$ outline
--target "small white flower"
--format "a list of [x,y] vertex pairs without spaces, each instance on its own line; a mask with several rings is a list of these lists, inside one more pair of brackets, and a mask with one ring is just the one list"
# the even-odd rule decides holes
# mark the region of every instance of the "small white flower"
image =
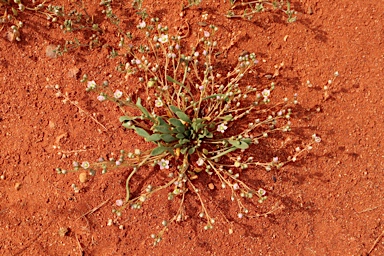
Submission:
[[117,200],[116,201],[116,206],[120,206],[119,207],[123,205],[123,200],[119,199]]
[[260,188],[257,193],[258,193],[259,196],[263,196],[267,193],[266,192],[264,189]]
[[239,183],[235,183],[234,185],[233,183],[233,188],[234,190],[238,190],[240,188],[238,184]]
[[201,158],[199,158],[196,162],[198,166],[202,166],[204,164],[204,160]]
[[86,169],[90,167],[90,166],[89,162],[82,162],[81,167],[84,169]]
[[159,165],[161,170],[165,169],[169,169],[169,160],[161,159],[161,161],[157,164]]
[[91,90],[96,88],[96,82],[92,80],[93,81],[88,81],[87,84],[87,89]]
[[199,52],[194,52],[194,56],[197,57],[199,56]]
[[119,90],[116,90],[114,94],[114,98],[118,99],[122,97],[123,93]]
[[206,56],[208,54],[206,50],[203,50],[203,55]]
[[147,22],[143,21],[139,23],[138,28],[141,29],[145,28],[146,27],[146,23]]
[[315,134],[313,134],[312,137],[316,143],[320,143],[321,141],[321,137],[320,137]]
[[278,161],[278,157],[273,157],[273,160],[271,160],[275,163],[279,162]]
[[199,90],[202,91],[204,90],[204,86],[202,84],[200,87],[199,85]]
[[156,101],[155,99],[155,107],[162,107],[163,105],[163,103],[161,99],[157,99]]
[[107,100],[105,99],[107,98],[103,95],[99,95],[98,97],[97,95],[97,99],[102,102],[103,101]]
[[217,131],[218,131],[222,133],[226,132],[225,131],[228,127],[223,123],[219,125],[218,124]]
[[208,31],[204,31],[204,37],[208,37],[206,38],[210,37],[210,33]]
[[243,218],[243,214],[242,213],[238,213],[238,218]]
[[163,43],[163,44],[168,42],[168,35],[164,34],[160,34],[162,35],[158,38],[158,42]]
[[265,88],[262,92],[262,95],[264,98],[268,98],[270,95],[270,90],[266,89]]

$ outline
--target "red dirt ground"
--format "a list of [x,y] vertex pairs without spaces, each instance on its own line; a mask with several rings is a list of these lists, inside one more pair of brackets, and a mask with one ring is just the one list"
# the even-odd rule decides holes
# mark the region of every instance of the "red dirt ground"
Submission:
[[[202,13],[208,13],[208,22],[218,26],[221,34],[219,45],[228,46],[232,37],[234,45],[229,48],[228,58],[221,61],[232,65],[242,51],[256,52],[264,61],[261,66],[266,73],[274,71],[273,66],[284,62],[274,97],[290,96],[296,91],[299,96],[298,117],[294,124],[293,132],[316,133],[322,137],[322,143],[295,165],[287,165],[277,173],[256,172],[257,178],[271,194],[267,207],[277,203],[280,208],[267,217],[233,220],[234,234],[228,235],[228,227],[220,212],[231,212],[232,206],[221,199],[229,197],[229,192],[211,193],[214,204],[210,205],[217,216],[217,224],[213,230],[204,232],[202,222],[195,217],[196,209],[190,212],[191,218],[179,224],[171,225],[159,246],[153,247],[150,235],[160,230],[161,219],[170,216],[166,192],[152,198],[138,211],[126,210],[118,221],[111,212],[115,200],[124,197],[125,172],[112,172],[102,176],[98,175],[83,184],[78,183],[78,174],[56,175],[55,168],[59,166],[69,166],[73,160],[96,160],[99,156],[125,148],[141,147],[141,139],[123,131],[117,119],[120,114],[114,104],[99,104],[91,94],[87,94],[78,79],[84,74],[99,82],[108,79],[113,87],[126,86],[123,76],[114,70],[118,60],[107,58],[107,48],[77,49],[57,58],[49,58],[46,54],[47,45],[63,43],[63,38],[73,38],[73,34],[63,34],[56,25],[49,25],[45,19],[28,11],[20,18],[25,22],[21,32],[22,42],[9,42],[6,37],[7,26],[1,31],[0,50],[0,136],[1,140],[0,157],[0,199],[0,255],[384,255],[384,223],[382,219],[384,210],[383,139],[380,135],[384,128],[384,111],[382,82],[384,51],[384,5],[381,1],[313,0],[292,1],[293,8],[297,11],[297,22],[288,25],[282,12],[268,12],[255,15],[251,21],[224,18],[230,4],[220,0],[203,1],[200,5],[186,10],[184,16],[180,17],[180,1],[144,0],[144,6],[151,16],[160,16],[162,24],[179,27],[188,22],[193,36],[199,28]],[[85,4],[98,22],[105,31],[103,43],[118,44],[112,28],[100,13],[101,9],[96,0],[86,0]],[[114,5],[128,29],[134,31],[139,19],[134,13],[130,3],[125,6],[116,1]],[[85,112],[55,96],[54,85],[59,85]],[[325,93],[323,88],[336,70],[340,75]],[[73,1],[52,1],[56,5],[73,6]],[[108,219],[116,219],[123,229],[117,225],[107,226]],[[80,193],[73,193],[71,183],[76,183],[81,189]],[[106,201],[105,205],[90,214],[84,215]],[[106,130],[88,116],[93,114]],[[65,235],[60,236],[58,231],[66,229]],[[192,199],[192,209],[198,204]],[[307,80],[313,85],[310,89]]]

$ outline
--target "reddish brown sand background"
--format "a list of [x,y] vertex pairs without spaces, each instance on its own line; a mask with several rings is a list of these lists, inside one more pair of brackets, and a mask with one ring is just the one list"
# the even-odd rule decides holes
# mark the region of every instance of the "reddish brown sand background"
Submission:
[[[4,179],[0,180],[0,255],[365,255],[372,250],[371,255],[384,255],[383,222],[384,155],[382,131],[384,127],[383,81],[384,33],[384,4],[380,1],[315,0],[292,1],[293,8],[298,11],[297,22],[288,25],[282,12],[268,12],[257,15],[250,21],[238,19],[230,20],[224,16],[230,5],[222,0],[203,1],[199,6],[188,9],[181,19],[179,1],[144,0],[148,13],[160,17],[162,22],[171,28],[179,27],[188,22],[191,27],[191,39],[198,29],[202,13],[208,13],[208,22],[220,27],[219,45],[229,46],[232,37],[234,44],[228,51],[228,58],[221,60],[231,65],[242,51],[256,52],[266,62],[261,65],[266,72],[273,72],[273,66],[285,62],[277,82],[276,97],[291,96],[294,91],[298,93],[300,118],[295,122],[296,130],[319,134],[323,142],[297,164],[287,166],[274,175],[258,170],[248,176],[261,181],[272,193],[268,207],[277,202],[281,208],[265,218],[234,219],[232,236],[228,234],[228,227],[219,211],[234,211],[222,198],[228,198],[231,192],[211,196],[215,203],[212,208],[218,223],[212,231],[204,231],[202,221],[193,216],[181,224],[172,225],[162,241],[157,247],[153,247],[150,235],[160,229],[162,219],[170,216],[165,192],[154,197],[139,211],[127,210],[119,221],[125,228],[119,229],[118,225],[107,226],[107,221],[114,218],[111,212],[115,199],[124,197],[124,184],[127,173],[123,171],[97,176],[84,184],[79,184],[77,173],[59,177],[54,170],[59,166],[69,166],[73,160],[96,160],[99,156],[125,148],[141,147],[141,139],[123,131],[117,119],[120,114],[114,104],[99,104],[93,95],[86,94],[78,78],[85,74],[99,82],[108,79],[114,87],[127,86],[123,76],[115,71],[117,60],[107,58],[108,48],[78,49],[57,58],[46,57],[47,45],[63,43],[63,33],[54,25],[47,26],[46,20],[30,12],[21,17],[24,22],[20,42],[9,42],[6,37],[7,26],[1,32],[0,49],[0,173]],[[101,9],[96,0],[86,0],[85,4],[105,31],[103,43],[116,44],[118,40],[111,27],[100,13]],[[124,5],[117,2],[114,6],[129,30],[134,31],[139,20],[129,4]],[[78,108],[57,98],[52,87],[57,84],[87,113],[81,113]],[[340,74],[325,96],[323,88],[336,70]],[[93,213],[81,216],[109,199],[106,204]],[[73,3],[59,0],[51,3],[73,7]],[[106,127],[106,131],[88,116],[93,115]],[[73,193],[72,182],[81,187],[81,193]],[[61,227],[69,230],[63,237],[58,234]],[[191,197],[192,206],[197,207],[196,201]],[[308,89],[307,79],[314,85]],[[69,156],[63,159],[59,152]]]

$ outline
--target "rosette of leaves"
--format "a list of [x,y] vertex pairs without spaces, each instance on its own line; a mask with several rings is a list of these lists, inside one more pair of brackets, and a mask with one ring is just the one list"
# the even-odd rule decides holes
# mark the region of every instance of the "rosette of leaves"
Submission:
[[[157,146],[150,152],[153,157],[167,152],[173,155],[185,154],[192,155],[202,146],[204,140],[213,138],[213,132],[216,127],[215,123],[210,121],[211,118],[205,117],[190,118],[183,110],[173,105],[168,106],[169,113],[171,113],[171,117],[165,117],[158,116],[154,117],[141,103],[140,97],[137,101],[136,105],[142,113],[142,115],[133,117],[125,116],[120,117],[120,121],[125,128],[132,129],[139,135],[149,142],[154,142]],[[233,146],[219,155],[215,158],[219,157],[236,149],[247,149],[252,140],[248,138],[242,139],[230,139],[224,142],[226,142]],[[143,119],[152,122],[152,127],[148,130],[142,128],[137,120],[141,120]],[[227,122],[232,120],[233,116],[231,115],[226,115],[220,119]]]

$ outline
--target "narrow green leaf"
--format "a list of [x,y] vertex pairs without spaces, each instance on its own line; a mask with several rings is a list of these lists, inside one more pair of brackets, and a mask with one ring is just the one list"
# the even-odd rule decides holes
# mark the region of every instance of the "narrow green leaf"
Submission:
[[119,119],[120,122],[123,122],[132,120],[131,117],[125,116],[120,116]]
[[182,126],[180,126],[176,127],[176,130],[180,133],[184,133],[185,132],[185,128],[183,124]]
[[170,118],[169,121],[172,125],[176,127],[176,128],[180,126],[184,126],[180,120],[175,118]]
[[139,127],[134,127],[133,129],[135,130],[137,134],[146,139],[148,139],[150,136],[148,132],[143,129]]
[[186,155],[186,153],[189,148],[187,147],[183,148],[180,150],[180,153],[184,155],[185,153]]
[[166,79],[170,82],[171,82],[183,87],[183,84],[179,82],[170,76],[167,75]]
[[134,117],[126,116],[121,116],[120,118],[119,116],[119,121],[123,123],[130,121],[135,120],[141,117],[137,116],[132,116]]
[[185,138],[185,135],[181,133],[177,133],[179,134],[176,134],[176,138],[181,139]]
[[191,155],[195,152],[195,147],[193,147],[188,150],[188,154]]
[[180,139],[179,143],[181,144],[185,144],[190,142],[190,140],[186,139]]
[[232,114],[228,114],[230,115],[227,115],[219,118],[221,119],[228,122],[229,120],[230,122],[233,118]]
[[155,148],[151,151],[151,156],[156,156],[161,154],[168,150],[168,148],[167,147],[159,146]]
[[222,156],[223,156],[231,152],[236,150],[238,148],[234,147],[232,147],[228,149],[221,153],[214,156],[209,159],[213,160],[219,158]]
[[176,138],[169,134],[163,134],[162,133],[161,138],[164,142],[169,143],[177,140]]
[[181,111],[181,112],[183,111],[179,108],[173,105],[170,105],[169,107],[172,112],[175,113],[179,111]]
[[154,119],[152,117],[146,108],[142,106],[141,102],[141,98],[139,97],[137,101],[136,105],[144,115],[146,117],[152,120]]
[[245,142],[243,141],[231,140],[232,139],[228,140],[229,143],[239,149],[246,149],[250,146]]
[[169,126],[164,120],[164,119],[159,116],[158,115],[157,120],[159,124],[160,125],[164,125]]
[[182,111],[178,111],[177,113],[176,111],[176,114],[179,118],[185,122],[190,123],[191,123],[191,121],[189,117],[183,112]]
[[145,140],[152,142],[157,141],[159,141],[161,139],[161,135],[156,133],[151,135]]
[[136,127],[135,126],[128,123],[129,122],[125,122],[121,125],[124,127],[128,129],[135,129]]
[[170,126],[168,125],[159,125],[154,127],[155,131],[165,134],[170,134],[171,132],[170,128],[169,130]]

